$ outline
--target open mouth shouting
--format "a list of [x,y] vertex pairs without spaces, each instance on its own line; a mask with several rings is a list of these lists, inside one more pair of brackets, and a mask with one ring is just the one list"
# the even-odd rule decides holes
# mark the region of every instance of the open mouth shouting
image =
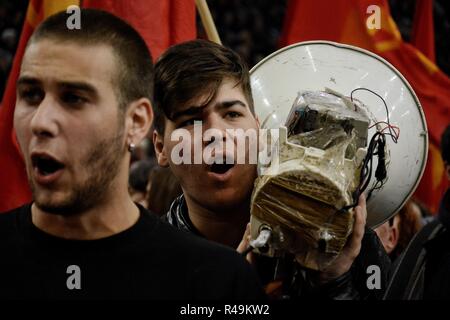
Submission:
[[33,170],[35,181],[39,184],[43,185],[47,185],[52,183],[56,181],[61,175],[65,166],[59,161],[52,156],[48,154],[44,153],[32,153],[31,158]]
[[224,174],[232,168],[234,167],[234,164],[225,164],[213,163],[210,167],[210,172],[212,172],[218,174]]

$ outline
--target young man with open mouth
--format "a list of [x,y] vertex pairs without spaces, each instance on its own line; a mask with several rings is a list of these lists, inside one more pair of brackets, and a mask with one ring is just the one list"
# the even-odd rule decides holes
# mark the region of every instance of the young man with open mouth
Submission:
[[[206,40],[195,40],[170,47],[155,64],[155,121],[154,142],[158,163],[162,166],[169,166],[180,182],[183,193],[173,204],[166,217],[167,221],[178,228],[219,243],[235,248],[240,244],[250,216],[250,200],[254,182],[257,176],[256,163],[249,161],[255,151],[250,142],[244,146],[245,160],[238,163],[236,153],[240,151],[238,144],[239,133],[251,131],[258,132],[259,122],[255,116],[248,69],[239,56],[231,50]],[[366,215],[365,198],[361,197],[355,211],[355,222],[353,232],[342,252],[328,268],[320,273],[304,270],[294,263],[291,274],[284,283],[294,281],[281,295],[351,299],[381,297],[382,291],[370,293],[366,286],[366,265],[378,264],[383,272],[382,284],[386,281],[388,259],[374,233],[367,230],[366,236],[364,230]],[[261,274],[272,276],[273,272],[267,272],[267,260],[259,258],[256,264]],[[220,131],[220,135],[207,135],[210,130]],[[362,243],[365,248],[359,255]],[[216,144],[216,148],[210,148],[211,144]],[[209,148],[211,152],[204,152]],[[231,157],[234,161],[227,161]]]
[[151,125],[153,116],[152,108],[154,71],[150,53],[143,39],[129,24],[106,12],[89,9],[81,9],[81,29],[68,30],[66,26],[67,14],[62,12],[50,17],[41,24],[32,36],[26,49],[17,84],[17,97],[14,119],[15,130],[25,162],[33,197],[33,203],[0,215],[0,298],[74,299],[103,299],[107,298],[144,299],[254,299],[262,297],[263,293],[251,268],[235,251],[177,231],[131,200],[128,190],[130,152],[146,135]]

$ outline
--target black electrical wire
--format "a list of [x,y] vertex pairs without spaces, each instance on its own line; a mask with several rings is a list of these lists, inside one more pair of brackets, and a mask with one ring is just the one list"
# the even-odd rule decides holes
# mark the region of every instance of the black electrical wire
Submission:
[[351,91],[350,96],[351,101],[353,102],[353,95],[355,91],[365,90],[375,95],[381,99],[384,105],[386,112],[386,122],[389,133],[385,133],[381,131],[377,131],[372,137],[369,143],[367,154],[363,161],[363,163],[360,174],[360,179],[359,184],[353,196],[354,203],[352,205],[346,206],[337,211],[339,212],[343,212],[357,206],[359,197],[367,188],[369,186],[372,175],[372,165],[374,155],[378,156],[378,162],[375,174],[376,182],[370,190],[369,189],[367,200],[370,198],[374,190],[377,190],[382,188],[386,181],[387,175],[386,166],[385,151],[386,141],[385,136],[390,136],[394,143],[398,143],[398,136],[392,129],[390,122],[389,111],[386,101],[377,93],[369,89],[361,87],[362,88],[357,88]]
[[359,197],[367,188],[370,182],[372,174],[372,168],[373,156],[375,152],[378,142],[377,138],[383,135],[383,133],[377,131],[372,137],[369,144],[367,153],[362,165],[361,170],[359,183],[353,197],[354,203],[348,206],[346,206],[339,211],[344,211],[348,210],[357,206]]
[[385,108],[387,119],[386,123],[387,121],[389,132],[389,134],[385,134],[391,136],[392,139],[394,143],[397,143],[397,138],[395,134],[393,134],[392,128],[390,122],[389,112],[388,107],[386,102],[381,95],[380,95],[372,90],[368,89],[369,88],[359,87],[361,88],[356,88],[351,91],[350,96],[351,101],[353,102],[353,93],[357,91],[361,91],[361,90],[370,92],[371,93],[380,98],[380,99],[383,103]]

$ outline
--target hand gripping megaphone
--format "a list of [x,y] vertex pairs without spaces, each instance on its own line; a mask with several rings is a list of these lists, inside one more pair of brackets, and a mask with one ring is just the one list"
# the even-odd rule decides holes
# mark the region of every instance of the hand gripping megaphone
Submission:
[[270,145],[270,163],[258,164],[259,175],[252,195],[251,212],[251,226],[252,244],[260,253],[276,257],[287,252],[293,253],[300,264],[316,270],[324,269],[341,251],[353,227],[353,209],[360,194],[364,192],[367,198],[367,226],[374,228],[383,223],[398,212],[415,190],[422,176],[426,162],[428,146],[428,136],[424,114],[418,98],[405,78],[389,63],[379,56],[357,47],[324,41],[309,41],[295,44],[281,49],[265,58],[250,71],[255,110],[263,129],[278,130],[277,136],[268,136],[271,143],[276,139],[276,143]]

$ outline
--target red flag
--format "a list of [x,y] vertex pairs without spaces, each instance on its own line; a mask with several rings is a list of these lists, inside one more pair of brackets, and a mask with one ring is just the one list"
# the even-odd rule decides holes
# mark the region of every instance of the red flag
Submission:
[[185,41],[195,39],[196,35],[195,5],[194,0],[135,0],[131,1],[125,0],[84,0],[81,6],[100,9],[108,11],[120,17],[128,22],[139,32],[146,42],[155,61],[165,49],[174,44]]
[[[65,10],[70,5],[80,5],[80,0],[30,0],[18,47],[0,108],[0,213],[9,210],[31,201],[31,196],[24,164],[15,137],[13,126],[13,118],[16,96],[16,83],[22,59],[27,42],[37,25],[47,17],[59,11]],[[178,42],[196,38],[195,9],[194,0],[85,0],[82,7],[91,7],[106,10],[126,20],[138,30],[145,40],[151,51],[155,60],[167,47]]]
[[411,38],[411,43],[425,55],[429,59],[434,62],[436,61],[435,56],[435,43],[434,32],[433,9],[433,0],[417,0]]
[[[434,212],[438,210],[439,201],[448,186],[448,182],[445,175],[443,162],[439,154],[440,137],[446,127],[450,122],[450,79],[429,59],[416,48],[402,40],[400,33],[390,13],[387,0],[336,0],[332,2],[312,0],[290,0],[287,10],[287,14],[281,39],[281,46],[308,40],[329,40],[361,47],[380,55],[391,63],[404,75],[415,91],[422,105],[426,117],[430,140],[430,145],[427,164],[424,175],[416,192],[416,197]],[[371,29],[367,27],[368,20],[373,11],[374,5],[380,10],[380,29]]]

